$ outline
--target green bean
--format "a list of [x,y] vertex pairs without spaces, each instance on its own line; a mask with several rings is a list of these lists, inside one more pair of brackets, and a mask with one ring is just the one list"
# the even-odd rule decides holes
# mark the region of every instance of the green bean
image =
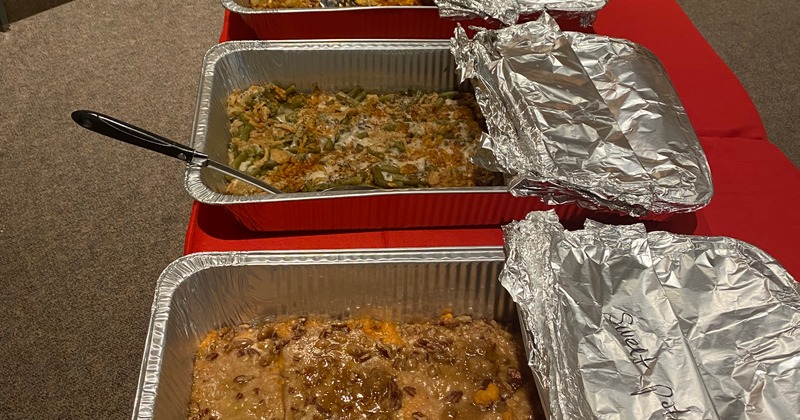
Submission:
[[370,148],[367,148],[367,152],[371,155],[375,156],[381,159],[383,159],[385,158],[385,154],[374,150]]
[[281,165],[280,164],[280,163],[270,159],[271,160],[267,160],[262,166],[268,169],[273,169]]
[[334,143],[333,139],[328,139],[324,146],[324,150],[327,151],[333,151],[334,149]]
[[250,124],[246,123],[243,123],[238,129],[236,137],[238,137],[242,140],[245,141],[249,139],[249,136],[253,128]]
[[442,135],[445,139],[451,139],[455,138],[455,133],[451,130],[448,129],[443,132]]
[[370,168],[372,175],[374,184],[380,187],[389,188],[389,184],[384,177],[379,167],[377,165]]
[[363,91],[363,90],[364,89],[359,86],[357,86],[349,92],[346,94],[352,98],[356,99]]
[[249,168],[248,171],[252,176],[257,177],[261,176],[262,175],[268,170],[270,169],[263,165],[261,166],[256,168],[251,171]]
[[344,103],[354,104],[355,102],[354,98],[351,97],[347,95],[348,94],[342,91],[340,91],[335,94],[335,98]]
[[[290,109],[295,110],[300,108],[304,106],[305,104],[305,99],[301,96],[298,95],[286,100],[286,104]],[[286,117],[287,119],[294,113],[290,112],[289,112]]]
[[397,150],[401,153],[404,153],[406,150],[405,145],[404,143],[400,141],[395,141],[397,142],[393,142],[390,144],[390,148],[393,148]]
[[459,96],[460,92],[456,91],[446,91],[448,92],[443,92],[438,94],[439,98],[450,99],[455,99]]
[[352,114],[348,113],[347,113],[344,118],[340,121],[341,125],[349,125],[352,119]]
[[313,192],[315,191],[314,187],[310,182],[306,182],[303,186],[303,188],[302,188],[304,192]]
[[385,94],[379,96],[379,100],[382,102],[387,102],[393,99],[396,96],[393,94]]
[[395,122],[393,121],[389,121],[382,126],[382,129],[386,131],[395,131],[397,128],[397,126]]
[[245,160],[249,158],[249,157],[246,152],[242,152],[237,156],[231,164],[231,167],[237,170],[238,170],[240,166]]
[[393,177],[393,181],[401,182],[403,185],[414,186],[420,186],[422,183],[419,179],[401,175],[394,175]]
[[385,172],[395,174],[400,174],[400,168],[392,165],[388,165],[384,164],[385,165],[378,165],[378,168],[383,172]]
[[369,136],[367,132],[365,131],[360,131],[356,133],[355,136],[356,137],[360,139],[363,139]]
[[294,94],[296,91],[296,86],[293,84],[292,83],[285,91],[285,93],[287,97],[290,95]]
[[434,109],[437,109],[442,107],[445,103],[445,98],[441,97],[439,97],[434,103],[433,105]]
[[253,159],[255,160],[259,160],[264,157],[265,153],[265,151],[264,150],[260,148],[256,148],[253,152],[252,150],[251,157],[255,158]]
[[345,185],[358,185],[362,184],[363,180],[362,176],[356,175],[358,176],[353,176],[345,178],[339,181],[340,184]]
[[366,98],[367,94],[367,92],[363,92],[363,91],[360,93],[354,98],[356,102],[360,103],[361,102]]

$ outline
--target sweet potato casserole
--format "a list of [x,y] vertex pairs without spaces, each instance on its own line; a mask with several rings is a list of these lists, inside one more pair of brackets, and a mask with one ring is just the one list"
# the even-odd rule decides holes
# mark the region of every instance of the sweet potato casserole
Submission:
[[[462,92],[426,93],[419,91],[410,91],[378,94],[357,87],[347,91],[332,92],[316,89],[311,93],[301,93],[291,86],[285,89],[273,84],[264,84],[233,92],[227,99],[227,112],[230,122],[231,141],[228,152],[230,166],[255,176],[285,192],[318,191],[346,185],[364,185],[382,188],[435,187],[460,187],[498,185],[503,181],[494,174],[472,164],[470,160],[476,149],[482,131],[479,125],[480,114],[472,94]],[[243,195],[261,192],[255,188],[234,179],[227,187],[227,193]]]
[[188,418],[194,420],[243,418],[266,419],[504,419],[527,419],[542,418],[521,347],[511,334],[494,321],[479,320],[445,313],[439,319],[420,323],[383,322],[370,318],[339,320],[323,317],[294,317],[251,325],[247,324],[211,331],[201,343],[195,357],[193,384]]

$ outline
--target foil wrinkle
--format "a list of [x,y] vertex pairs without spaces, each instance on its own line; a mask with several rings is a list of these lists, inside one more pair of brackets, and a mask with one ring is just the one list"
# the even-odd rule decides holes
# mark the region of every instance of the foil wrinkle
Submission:
[[507,258],[499,279],[516,302],[533,343],[529,361],[542,395],[548,396],[550,419],[615,418],[686,419],[760,419],[795,418],[800,408],[800,306],[800,286],[771,256],[747,243],[728,238],[679,235],[666,232],[646,232],[644,225],[614,226],[588,221],[582,230],[566,231],[552,211],[530,213],[526,219],[503,226]]
[[450,18],[473,18],[494,19],[506,25],[512,25],[516,23],[523,17],[534,15],[546,11],[566,17],[577,17],[584,28],[592,25],[598,11],[606,5],[608,0],[435,0],[440,16]]
[[643,47],[626,40],[573,32],[561,32],[555,20],[544,12],[538,20],[497,30],[481,30],[471,40],[459,26],[450,43],[462,80],[470,80],[475,87],[477,101],[487,121],[488,130],[473,161],[480,166],[507,174],[507,186],[515,196],[539,195],[549,204],[577,203],[590,209],[612,210],[636,216],[694,211],[707,205],[713,193],[710,171],[705,156],[677,95],[658,59]]

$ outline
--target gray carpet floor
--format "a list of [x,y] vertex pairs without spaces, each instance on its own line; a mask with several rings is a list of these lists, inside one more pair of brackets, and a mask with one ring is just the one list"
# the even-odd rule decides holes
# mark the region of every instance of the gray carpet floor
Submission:
[[[156,279],[168,263],[181,255],[191,202],[184,190],[182,165],[177,161],[96,135],[78,127],[70,119],[70,112],[78,108],[93,109],[124,119],[178,141],[189,142],[201,62],[204,52],[217,41],[224,13],[217,0],[187,0],[180,2],[117,0],[77,0],[13,23],[9,32],[0,34],[0,176],[4,181],[0,198],[0,325],[2,372],[0,376],[0,419],[57,418],[127,418],[131,413]],[[800,144],[796,139],[800,122],[793,100],[798,96],[798,24],[800,3],[795,0],[727,1],[679,0],[692,19],[742,81],[760,111],[770,137],[796,165],[800,163]]]

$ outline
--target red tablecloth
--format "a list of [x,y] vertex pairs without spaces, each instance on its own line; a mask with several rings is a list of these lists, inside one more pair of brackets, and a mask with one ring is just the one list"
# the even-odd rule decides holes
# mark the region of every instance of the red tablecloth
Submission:
[[[649,230],[664,230],[680,233],[715,236],[728,236],[748,242],[764,250],[775,258],[796,278],[800,279],[800,243],[796,238],[800,237],[800,226],[796,214],[800,204],[800,173],[777,147],[763,140],[738,138],[701,137],[701,142],[706,152],[716,186],[715,196],[709,206],[693,214],[679,215],[667,222],[647,223]],[[325,233],[296,233],[276,234],[252,232],[239,225],[223,207],[194,203],[185,246],[185,254],[207,251],[252,250],[420,247],[502,245],[502,234],[499,228],[402,230]]]
[[610,0],[606,8],[600,11],[594,27],[596,33],[613,37],[625,38],[643,45],[657,55],[665,67],[677,91],[698,136],[727,136],[766,139],[766,132],[757,110],[741,83],[694,26],[675,0]]
[[[656,54],[664,65],[684,105],[697,134],[703,136],[730,136],[766,139],[765,129],[753,103],[736,77],[700,34],[680,7],[674,0],[611,0],[606,7],[599,12],[593,30],[599,34],[628,39],[644,46]],[[226,13],[220,41],[257,39],[237,14]]]
[[[694,27],[674,0],[612,0],[600,14],[595,25],[596,33],[630,39],[651,49],[663,62],[684,104],[708,158],[716,190],[711,204],[697,213],[678,216],[668,222],[648,223],[648,229],[690,234],[733,237],[753,244],[775,257],[794,277],[800,279],[800,260],[794,257],[800,253],[800,225],[795,214],[800,205],[800,172],[777,147],[767,141],[763,126],[756,110],[741,84]],[[373,248],[502,245],[502,232],[495,226],[482,228],[372,231],[324,233],[291,233],[275,234],[252,232],[239,225],[224,208],[197,203],[193,206],[184,252],[301,249]],[[221,41],[252,38],[252,34],[237,16],[226,14]]]

